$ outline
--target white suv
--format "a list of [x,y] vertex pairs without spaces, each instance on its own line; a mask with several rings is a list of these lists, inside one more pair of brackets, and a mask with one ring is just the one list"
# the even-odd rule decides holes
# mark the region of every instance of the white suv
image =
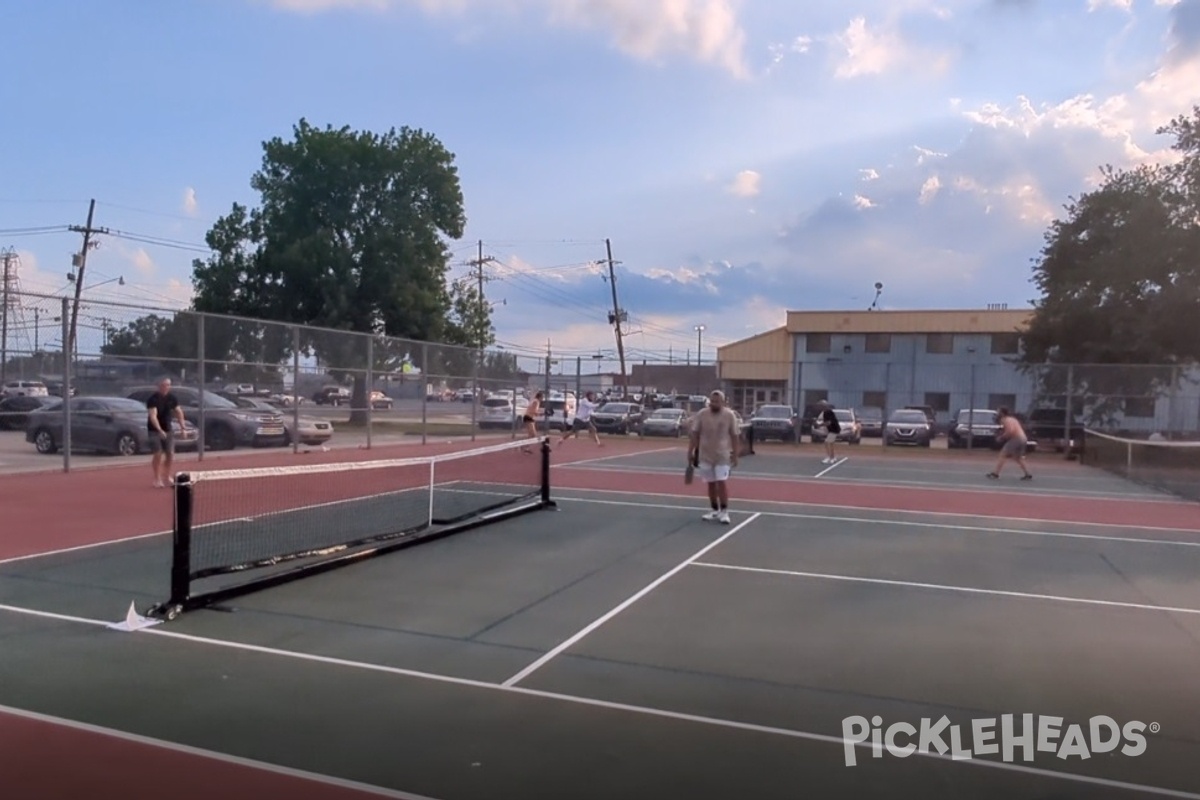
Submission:
[[44,383],[37,381],[19,381],[7,382],[0,393],[0,397],[35,396],[49,396],[49,391]]

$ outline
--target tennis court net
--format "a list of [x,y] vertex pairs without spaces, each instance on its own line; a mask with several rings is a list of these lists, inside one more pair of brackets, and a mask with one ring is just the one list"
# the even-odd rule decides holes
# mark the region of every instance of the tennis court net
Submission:
[[178,474],[175,483],[175,513],[170,598],[149,611],[152,615],[172,619],[180,613],[423,542],[554,505],[550,497],[550,450],[548,442],[517,441],[431,457],[265,468],[217,470]]
[[1187,499],[1200,501],[1200,442],[1175,442],[1124,438],[1085,429],[1082,463],[1107,470],[1137,483]]

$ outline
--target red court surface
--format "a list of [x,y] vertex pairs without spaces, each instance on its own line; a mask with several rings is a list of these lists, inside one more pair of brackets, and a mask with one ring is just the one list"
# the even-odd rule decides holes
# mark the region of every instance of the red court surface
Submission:
[[294,800],[366,800],[383,797],[417,799],[413,796],[384,791],[216,754],[9,709],[0,709],[0,785],[5,797],[17,800],[48,800],[170,797],[174,800],[262,800],[267,797]]

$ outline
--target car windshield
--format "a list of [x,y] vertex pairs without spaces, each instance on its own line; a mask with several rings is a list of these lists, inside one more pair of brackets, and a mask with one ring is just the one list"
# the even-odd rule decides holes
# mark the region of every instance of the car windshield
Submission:
[[786,419],[792,417],[792,412],[789,407],[775,406],[766,406],[759,409],[757,416],[763,418],[779,418]]
[[959,413],[958,421],[961,423],[966,423],[972,420],[972,414],[974,423],[979,424],[987,424],[995,421],[997,416],[996,412],[989,410],[964,410]]
[[878,409],[864,409],[859,414],[860,420],[868,420],[877,421],[882,419],[882,412]]
[[923,412],[911,410],[901,410],[893,413],[889,421],[897,423],[918,424],[926,424],[928,421],[926,416]]
[[653,412],[652,418],[661,419],[676,419],[681,417],[683,412],[681,410],[673,409],[664,409]]
[[629,412],[631,406],[627,403],[609,403],[604,405],[603,410],[606,413],[615,413],[620,414]]
[[[146,413],[146,405],[132,399],[122,398],[106,398],[98,401],[106,408],[116,412],[125,413],[133,412],[136,413]],[[86,398],[77,398],[80,399],[88,399]]]
[[854,417],[853,412],[846,410],[835,410],[835,415],[840,422],[854,422]]
[[483,406],[489,408],[502,408],[510,406],[511,402],[507,399],[503,398],[491,398],[484,401]]

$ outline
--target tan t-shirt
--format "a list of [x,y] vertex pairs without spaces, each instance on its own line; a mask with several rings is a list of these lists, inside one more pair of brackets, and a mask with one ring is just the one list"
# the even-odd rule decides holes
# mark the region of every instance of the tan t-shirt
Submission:
[[724,407],[716,413],[707,408],[697,412],[693,417],[693,431],[699,431],[698,451],[700,464],[725,465],[730,464],[732,452],[732,439],[736,425],[736,417],[730,408]]

